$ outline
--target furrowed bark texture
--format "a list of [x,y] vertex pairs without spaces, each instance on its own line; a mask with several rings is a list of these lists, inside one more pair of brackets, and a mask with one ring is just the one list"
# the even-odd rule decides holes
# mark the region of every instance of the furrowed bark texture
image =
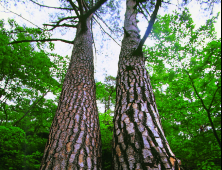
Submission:
[[113,170],[163,170],[167,169],[172,170],[176,170],[180,169],[178,164],[180,162],[175,156],[171,150],[164,134],[151,85],[150,78],[146,69],[143,54],[136,55],[131,53],[138,47],[140,41],[139,32],[136,22],[136,14],[133,8],[136,4],[136,1],[131,0],[127,0],[127,3],[124,26],[124,37],[122,41],[122,45],[119,60],[117,79],[117,92],[116,105],[114,119],[113,150]]
[[65,78],[57,110],[51,128],[48,142],[47,142],[42,161],[41,170],[92,170],[101,170],[101,140],[99,123],[97,107],[96,103],[94,73],[92,43],[92,38],[90,30],[90,21],[88,18],[87,23],[88,30],[83,32],[79,23],[77,30],[76,37],[74,41],[74,47],[72,52],[71,61]]

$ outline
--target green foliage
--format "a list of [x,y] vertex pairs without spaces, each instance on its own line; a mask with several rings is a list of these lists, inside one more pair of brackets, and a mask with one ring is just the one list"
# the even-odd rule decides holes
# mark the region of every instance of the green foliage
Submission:
[[174,15],[166,15],[157,19],[152,32],[151,37],[156,40],[155,46],[147,48],[143,51],[148,56],[147,63],[148,69],[151,74],[151,81],[154,91],[158,109],[160,113],[164,131],[168,141],[174,153],[182,161],[183,169],[221,169],[219,160],[221,157],[220,148],[213,132],[211,124],[209,120],[208,113],[215,127],[217,135],[221,136],[221,77],[221,39],[216,39],[214,24],[217,17],[208,20],[206,24],[195,30],[194,23],[188,10],[186,9],[180,14],[176,12]]
[[102,146],[102,155],[103,155],[102,159],[103,165],[102,169],[105,170],[109,170],[111,169],[112,157],[112,145],[113,127],[114,127],[113,122],[113,117],[111,116],[110,115],[111,110],[106,111],[108,112],[103,113],[99,113],[99,118],[101,134]]
[[100,82],[96,82],[96,99],[101,101],[101,102],[105,104],[105,111],[109,110],[111,104],[115,104],[116,95],[116,91],[115,84],[116,78],[112,76],[107,76],[105,79],[105,83]]
[[[154,47],[148,48],[144,51],[148,56],[148,70],[152,72],[151,81],[154,90],[158,108],[160,113],[164,131],[172,149],[178,158],[182,160],[183,169],[201,169],[205,170],[212,169],[221,169],[220,164],[220,160],[221,156],[219,147],[212,130],[207,113],[208,110],[219,137],[221,133],[221,63],[221,39],[216,39],[213,23],[217,17],[213,17],[203,26],[196,30],[187,8],[182,14],[175,12],[175,15],[167,15],[158,18],[151,35],[157,42]],[[4,29],[4,22],[0,20],[0,63],[1,67],[0,76],[0,135],[0,169],[6,170],[10,169],[21,170],[34,170],[39,169],[42,156],[49,131],[57,106],[58,96],[61,90],[62,85],[67,67],[67,57],[63,57],[52,53],[46,52],[44,48],[54,49],[54,43],[47,44],[42,42],[34,43],[30,43],[8,44],[13,41],[28,40],[33,38],[40,39],[50,38],[50,34],[43,30],[19,26],[14,20],[9,20],[10,30]],[[107,112],[99,114],[103,154],[103,170],[111,169],[112,155],[111,157],[113,128],[112,116],[110,116],[111,111],[109,109]],[[111,77],[107,77],[105,83],[97,82],[96,84],[97,90],[96,97],[104,103],[109,102],[115,105],[115,78]],[[49,100],[42,98],[43,94],[51,91],[57,98],[54,100]]]
[[[6,170],[10,169],[15,170],[25,169],[30,170],[39,169],[40,164],[43,153],[44,148],[41,148],[45,145],[46,141],[46,140],[40,138],[26,137],[26,135],[24,131],[18,127],[9,127],[9,128],[2,126],[0,126],[0,135],[1,133],[0,140],[0,165],[1,169]],[[39,146],[40,143],[42,146]]]
[[99,113],[100,128],[101,132],[102,146],[102,169],[105,170],[111,170],[112,158],[112,144],[113,124],[113,118],[111,115],[112,111],[111,113],[110,106],[108,105],[115,104],[116,93],[115,84],[116,78],[111,76],[107,76],[105,79],[105,83],[99,82],[96,83],[96,96],[97,100],[99,100],[103,103],[105,104],[105,113]]
[[22,159],[24,156],[23,152],[21,151],[22,149],[22,144],[26,143],[25,132],[21,129],[17,127],[12,127],[8,128],[3,126],[0,126],[0,167],[3,169],[18,169],[23,166],[22,165],[23,160]]
[[[49,131],[57,106],[58,96],[61,90],[62,84],[67,67],[67,57],[65,58],[52,53],[49,53],[44,50],[46,44],[40,43],[36,46],[27,42],[15,44],[8,44],[12,41],[17,41],[26,39],[37,38],[39,39],[44,38],[43,32],[37,29],[27,28],[19,26],[14,20],[8,20],[11,27],[10,31],[5,29],[3,20],[0,23],[0,63],[1,67],[0,80],[1,78],[0,95],[1,99],[0,106],[0,147],[1,158],[0,169],[6,170],[11,169],[34,170],[39,169]],[[104,170],[107,170],[111,168],[111,146],[113,126],[111,114],[109,109],[106,113],[99,115],[102,136],[103,152],[103,164]],[[106,84],[97,83],[97,96],[100,100],[105,101],[110,100],[111,103],[115,104],[115,78],[110,76],[105,79]],[[46,99],[42,95],[48,92],[51,92],[57,96],[56,100]]]
[[[61,83],[64,79],[66,66],[67,66],[65,58],[62,57],[55,54],[46,52],[40,46],[36,49],[33,44],[27,43],[9,44],[10,41],[15,40],[19,42],[20,38],[30,39],[31,35],[26,34],[29,33],[38,34],[36,33],[40,31],[29,28],[24,28],[17,25],[14,20],[8,20],[12,30],[5,30],[3,21],[1,21],[0,40],[0,62],[1,68],[0,81],[1,79],[0,96],[2,99],[0,105],[0,117],[3,124],[3,119],[6,126],[10,126],[21,118],[28,109],[37,102],[38,103],[33,112],[34,115],[40,117],[47,109],[51,111],[52,107],[55,106],[54,101],[47,100],[43,99],[39,102],[43,94],[50,91],[56,95],[61,91]],[[44,111],[39,115],[34,113],[40,111]],[[33,118],[29,115],[29,121]],[[43,103],[47,105],[43,107]],[[24,122],[21,124],[25,124]]]
[[[1,82],[0,87],[0,141],[1,151],[0,166],[3,170],[12,169],[17,169],[30,170],[39,169],[41,159],[43,154],[46,138],[43,138],[41,134],[45,134],[49,133],[49,129],[56,110],[58,97],[56,100],[48,100],[44,98],[44,94],[51,93],[58,96],[61,90],[67,66],[67,57],[63,57],[52,53],[46,52],[46,44],[42,43],[27,43],[27,42],[12,44],[8,44],[13,41],[18,41],[26,39],[39,38],[39,39],[48,38],[50,35],[38,29],[23,27],[19,26],[14,20],[9,20],[10,30],[5,29],[3,19],[0,23],[0,66],[1,64],[0,79]],[[53,43],[47,47],[53,47]]]

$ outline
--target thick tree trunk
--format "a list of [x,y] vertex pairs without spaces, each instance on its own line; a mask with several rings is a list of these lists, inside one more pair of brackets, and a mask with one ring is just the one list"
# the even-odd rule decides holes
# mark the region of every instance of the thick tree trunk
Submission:
[[168,169],[175,170],[180,169],[178,165],[180,161],[177,159],[171,150],[163,132],[158,111],[156,105],[148,73],[145,67],[145,61],[142,53],[138,55],[132,52],[138,47],[140,41],[139,32],[136,21],[136,14],[133,8],[136,4],[136,1],[132,0],[127,0],[127,4],[125,17],[124,28],[125,33],[122,42],[121,52],[119,57],[119,61],[116,87],[117,91],[116,105],[114,119],[113,150],[113,170],[163,170]]
[[92,170],[101,170],[101,141],[100,130],[97,107],[96,103],[95,88],[92,45],[92,36],[90,30],[90,18],[87,21],[87,30],[80,30],[82,29],[80,25],[78,26],[70,63],[64,82],[57,110],[51,128],[48,142],[47,142],[42,161],[41,170],[50,170],[54,169],[63,170]]

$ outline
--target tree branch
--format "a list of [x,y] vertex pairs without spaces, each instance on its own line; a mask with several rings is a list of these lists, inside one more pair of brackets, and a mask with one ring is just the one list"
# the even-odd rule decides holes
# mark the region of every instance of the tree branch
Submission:
[[145,33],[145,34],[140,42],[139,46],[141,46],[141,49],[143,45],[150,33],[156,18],[159,8],[161,5],[161,0],[157,0],[157,1],[153,14],[152,13],[151,18],[149,24]]
[[51,31],[57,27],[68,27],[77,28],[77,25],[64,24],[60,25],[47,24],[42,24],[46,26],[50,26],[54,27],[49,30],[50,31]]
[[18,16],[27,21],[41,30],[44,30],[38,26],[30,21],[26,19],[23,17],[21,16],[23,15],[20,15],[6,8],[0,3],[1,6],[12,13]]
[[56,7],[52,7],[40,4],[32,0],[29,0],[32,2],[42,7],[52,8],[56,9],[67,10],[74,10],[71,8],[66,8]]
[[[148,21],[147,16],[146,16],[141,7],[139,3],[138,6],[140,10],[140,11],[144,16],[148,23]],[[148,12],[148,14],[149,14],[149,13]]]
[[34,104],[30,107],[26,113],[17,121],[12,125],[15,126],[29,113],[40,101],[41,101],[49,91],[45,93],[44,93],[42,97]]
[[156,18],[159,8],[161,5],[161,0],[157,0],[157,2],[155,6],[154,12],[152,13],[150,21],[145,33],[141,41],[140,41],[139,45],[135,51],[134,50],[134,54],[140,54],[142,51],[142,47],[144,44],[146,40],[150,33]]
[[89,9],[85,1],[81,1],[83,2],[83,7],[84,7],[86,11],[86,13]]
[[95,17],[92,18],[98,23],[100,27],[103,31],[105,33],[113,40],[115,41],[113,42],[116,42],[119,46],[121,45],[117,43],[113,37],[112,39],[112,36],[107,33],[103,28],[99,22],[95,19]]
[[[94,15],[95,13],[96,17],[98,17],[103,23],[104,24],[105,24],[108,29],[112,32],[114,31],[107,25],[107,23],[100,17],[102,16],[98,16],[100,15],[95,12]],[[86,4],[85,4],[88,9],[89,9],[89,6]],[[94,17],[94,19],[95,19],[95,18]]]
[[[77,17],[69,16],[70,17],[66,17],[59,20],[60,21],[52,22],[53,23],[57,23],[54,25],[48,24],[44,24],[42,25],[55,26],[53,28],[48,31],[52,31],[54,29],[58,26],[59,28],[59,24],[63,21],[69,19],[75,19],[73,20],[77,19]],[[77,22],[76,20],[75,22]],[[63,23],[63,25],[64,25],[64,24]]]
[[106,23],[99,15],[100,14],[95,13],[96,17],[98,17],[106,26],[112,33],[113,31]]
[[168,2],[161,1],[163,2],[161,3],[164,3],[177,6],[178,8],[178,5]]
[[70,17],[66,17],[59,20],[60,21],[52,22],[53,23],[57,23],[57,25],[61,23],[63,21],[69,19],[77,19],[77,17],[75,16],[68,16]]
[[80,14],[82,18],[84,14],[83,12],[82,1],[83,0],[77,0],[77,2],[79,6],[79,8],[78,9],[80,10]]
[[80,17],[79,13],[78,12],[78,7],[71,1],[73,0],[67,0],[70,4],[74,10],[78,18]]
[[[211,117],[209,108],[208,110],[206,106],[204,103],[203,99],[202,99],[197,91],[196,86],[195,88],[194,83],[190,75],[189,76],[189,72],[184,68],[184,69],[186,72],[188,76],[191,81],[192,87],[193,87],[196,94],[200,100],[204,109],[206,110],[208,117],[209,120],[212,128],[213,130],[214,135],[221,149],[221,143],[219,138],[217,134],[213,123]],[[214,97],[216,93],[215,91],[214,95]]]
[[87,18],[93,13],[100,7],[102,6],[100,5],[102,5],[108,0],[102,0],[98,1],[95,5],[96,6],[94,6],[90,9],[89,10],[84,16],[86,18]]
[[151,16],[149,12],[146,8],[146,6],[142,4],[142,9],[144,9],[146,11],[150,18],[151,18]]
[[71,44],[73,45],[74,41],[70,41],[62,39],[61,39],[51,38],[53,39],[49,39],[37,40],[27,40],[15,41],[8,44],[13,44],[25,42],[40,42],[55,41],[60,41]]
[[216,90],[214,94],[211,102],[208,109],[210,111],[212,105],[217,92],[220,88],[220,86],[218,86],[218,88]]

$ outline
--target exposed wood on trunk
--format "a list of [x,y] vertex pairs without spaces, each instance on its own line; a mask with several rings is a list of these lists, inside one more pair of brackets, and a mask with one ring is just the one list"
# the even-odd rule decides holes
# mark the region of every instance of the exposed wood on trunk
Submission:
[[137,2],[133,0],[127,0],[127,3],[124,26],[124,37],[122,41],[122,46],[119,61],[116,87],[117,91],[116,105],[114,119],[113,153],[113,170],[157,170],[167,169],[176,170],[180,169],[178,165],[180,161],[175,156],[171,150],[164,134],[156,104],[148,73],[145,67],[145,60],[142,53],[135,55],[133,55],[134,50],[136,50],[141,40],[139,34],[139,30],[136,21],[136,11],[133,9]]
[[93,63],[92,38],[90,30],[90,16],[87,20],[87,29],[82,30],[81,24],[78,25],[76,36],[74,43],[74,47],[72,53],[71,60],[64,82],[63,87],[58,106],[51,128],[48,141],[46,145],[42,161],[41,170],[50,170],[54,169],[73,170],[87,169],[100,170],[101,168],[101,140],[99,123],[95,92],[94,70]]

